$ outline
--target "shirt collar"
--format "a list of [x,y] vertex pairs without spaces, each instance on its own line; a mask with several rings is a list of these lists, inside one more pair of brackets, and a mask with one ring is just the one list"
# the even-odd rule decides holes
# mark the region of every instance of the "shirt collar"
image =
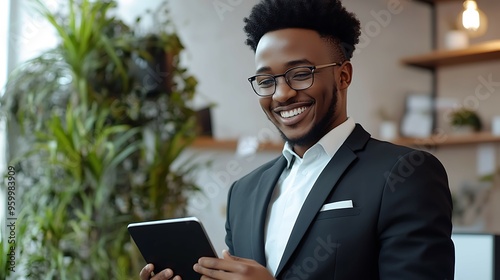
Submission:
[[[317,145],[321,146],[326,153],[329,157],[333,157],[336,152],[345,141],[355,128],[355,123],[353,119],[349,117],[346,121],[334,128],[321,138],[316,144],[311,147],[308,151],[312,149]],[[283,149],[282,153],[287,161],[287,168],[291,167],[295,159],[296,158],[300,158],[293,150],[293,149],[289,142],[286,142]]]

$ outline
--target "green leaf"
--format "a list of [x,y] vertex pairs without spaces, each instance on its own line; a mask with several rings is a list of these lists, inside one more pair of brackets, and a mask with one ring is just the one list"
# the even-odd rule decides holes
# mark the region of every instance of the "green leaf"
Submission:
[[116,155],[110,163],[109,162],[108,168],[114,168],[119,164],[125,159],[133,153],[139,149],[139,143],[137,142],[129,145],[122,151]]

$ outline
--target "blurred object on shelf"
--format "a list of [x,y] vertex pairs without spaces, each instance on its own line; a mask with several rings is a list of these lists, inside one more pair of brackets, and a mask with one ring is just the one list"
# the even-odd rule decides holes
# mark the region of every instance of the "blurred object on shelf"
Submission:
[[461,49],[465,48],[469,46],[469,38],[466,32],[462,30],[451,30],[446,32],[445,37],[445,48],[450,50]]
[[432,110],[434,102],[432,96],[429,94],[411,93],[406,97],[406,101],[405,112],[401,125],[401,132],[402,136],[407,137],[418,137],[422,138],[431,136],[432,132],[433,121]]
[[197,129],[197,134],[201,136],[213,136],[213,130],[211,114],[211,107],[206,107],[196,111]]
[[475,132],[479,132],[482,128],[482,123],[480,118],[476,112],[465,108],[460,109],[456,110],[451,113],[451,124],[453,129],[453,133],[458,134],[466,134]]

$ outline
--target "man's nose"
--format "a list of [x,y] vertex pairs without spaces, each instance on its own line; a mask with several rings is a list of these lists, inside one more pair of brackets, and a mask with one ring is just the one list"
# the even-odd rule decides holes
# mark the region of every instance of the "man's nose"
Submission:
[[278,77],[276,80],[276,90],[273,96],[272,95],[273,100],[277,101],[278,102],[285,102],[296,95],[297,91],[291,88],[286,81],[284,77]]

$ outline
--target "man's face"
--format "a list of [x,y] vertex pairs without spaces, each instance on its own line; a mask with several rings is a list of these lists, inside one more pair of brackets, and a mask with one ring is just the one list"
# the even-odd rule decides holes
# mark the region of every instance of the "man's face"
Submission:
[[[313,145],[334,127],[345,121],[345,97],[339,102],[339,96],[337,88],[337,81],[340,76],[340,65],[316,70],[314,76],[314,83],[310,88],[297,91],[291,88],[281,76],[277,80],[276,93],[270,97],[263,97],[259,99],[260,105],[269,119],[279,130],[285,140],[290,142],[294,147],[300,146],[306,149]],[[340,58],[333,61],[331,47],[316,31],[304,29],[283,29],[266,33],[261,39],[257,47],[255,57],[257,74],[267,74],[278,75],[283,73],[292,67],[299,66],[311,66],[342,62]]]

